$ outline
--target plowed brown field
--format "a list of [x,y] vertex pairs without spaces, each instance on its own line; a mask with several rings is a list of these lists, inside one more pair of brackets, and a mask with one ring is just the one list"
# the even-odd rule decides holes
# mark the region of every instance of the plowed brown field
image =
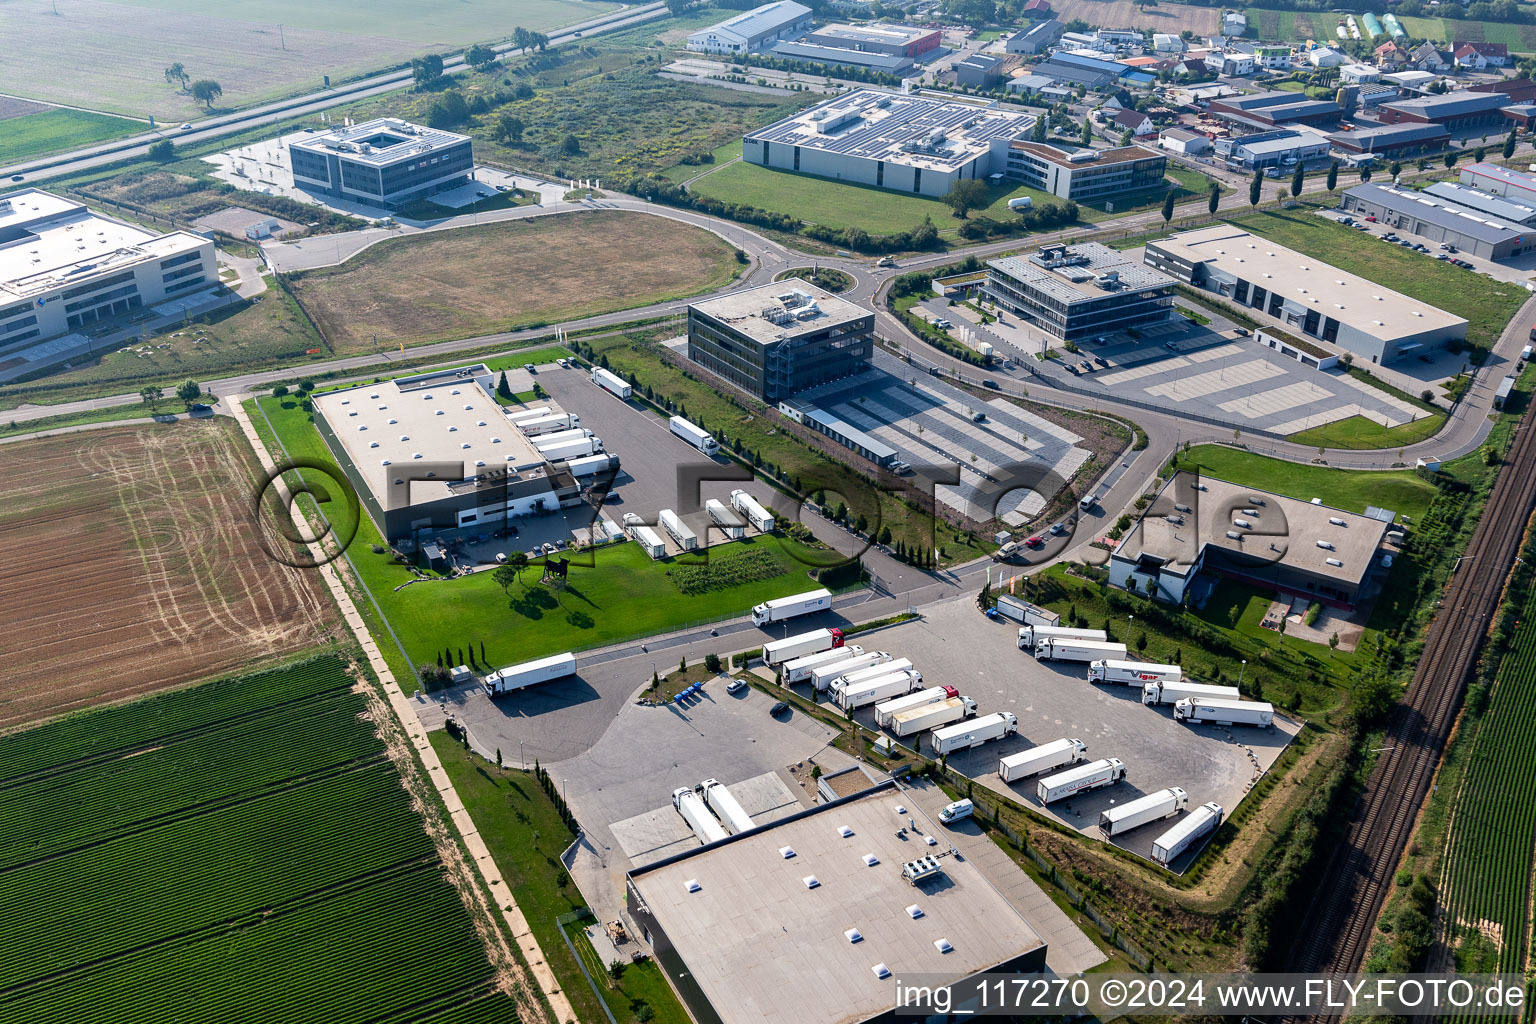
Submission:
[[0,448],[0,535],[5,541],[0,587],[0,730],[80,708],[160,689],[326,641],[338,628],[335,613],[313,573],[274,563],[261,549],[250,517],[255,463],[230,420],[105,429],[12,444]]

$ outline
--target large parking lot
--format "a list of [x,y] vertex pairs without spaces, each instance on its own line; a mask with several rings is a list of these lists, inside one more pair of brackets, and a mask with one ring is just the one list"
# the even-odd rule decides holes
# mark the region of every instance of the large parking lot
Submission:
[[[1089,684],[1085,664],[1039,661],[1017,648],[1017,623],[983,617],[968,597],[927,607],[923,619],[882,630],[861,641],[866,650],[882,650],[911,659],[927,686],[950,685],[979,702],[978,716],[1006,711],[1018,716],[1018,734],[950,757],[948,765],[976,780],[1097,839],[1098,813],[1116,804],[1171,786],[1186,790],[1189,810],[1214,799],[1230,815],[1262,772],[1268,769],[1299,730],[1299,725],[1277,715],[1274,729],[1187,726],[1173,721],[1171,709],[1142,706],[1139,690],[1129,686]],[[1036,797],[1036,777],[1006,785],[996,772],[1000,757],[1066,737],[1080,739],[1087,747],[1087,759],[1120,758],[1127,766],[1126,781],[1042,809]],[[1154,839],[1178,820],[1170,818],[1124,834],[1115,844],[1139,856],[1148,856]],[[872,707],[856,713],[861,723],[873,727]]]

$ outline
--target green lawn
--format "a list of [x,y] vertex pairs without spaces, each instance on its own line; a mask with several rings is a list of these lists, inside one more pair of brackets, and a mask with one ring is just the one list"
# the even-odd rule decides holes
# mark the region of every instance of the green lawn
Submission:
[[598,955],[582,930],[583,924],[577,923],[567,929],[580,957],[587,966],[610,1010],[619,1021],[639,1020],[640,1006],[649,1006],[654,1015],[650,1020],[657,1024],[691,1024],[691,1019],[676,997],[655,960],[648,959],[640,963],[628,963],[619,983],[613,983],[606,974],[609,965],[602,964]]
[[435,220],[458,216],[485,213],[535,204],[539,198],[535,192],[518,197],[509,192],[499,192],[468,205],[460,207],[443,206],[429,199],[417,200],[398,210],[398,216],[408,219]]
[[1340,449],[1363,450],[1386,449],[1410,445],[1431,437],[1440,430],[1446,418],[1444,413],[1426,414],[1416,421],[1389,428],[1365,416],[1354,416],[1290,435],[1287,439],[1300,444]]
[[0,165],[68,149],[72,149],[148,130],[148,124],[129,119],[63,108],[54,108],[0,121]]
[[678,164],[660,172],[661,176],[675,183],[679,183],[695,176],[709,172],[732,160],[741,157],[742,145],[740,139],[734,139],[715,148],[712,152],[714,164]]
[[[467,0],[453,5],[421,4],[405,0],[370,0],[364,5],[351,0],[319,4],[298,0],[263,0],[258,18],[263,25],[283,23],[289,28],[420,41],[422,45],[463,44],[478,41],[497,41],[520,25],[537,32],[588,20],[618,8],[620,4],[598,0],[520,0],[513,6]],[[198,0],[126,0],[125,5],[175,12],[206,13],[209,7]],[[248,15],[257,19],[255,10]]]
[[1219,445],[1199,445],[1177,457],[1181,468],[1197,469],[1212,476],[1238,484],[1267,490],[1304,501],[1317,497],[1332,507],[1362,514],[1369,505],[1391,508],[1416,520],[1426,511],[1435,494],[1435,487],[1407,470],[1373,471],[1351,471],[1282,461]]
[[873,235],[896,234],[920,224],[929,216],[943,233],[953,235],[960,225],[949,208],[935,199],[889,190],[822,179],[803,174],[771,169],[742,161],[723,167],[689,187],[697,194],[791,214],[808,222],[837,228],[860,227]]

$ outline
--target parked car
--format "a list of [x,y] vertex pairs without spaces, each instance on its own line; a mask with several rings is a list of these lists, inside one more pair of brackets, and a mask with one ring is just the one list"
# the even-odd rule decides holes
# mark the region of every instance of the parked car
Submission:
[[1092,372],[1094,368],[1092,363],[1087,359],[1085,358],[1079,361],[1085,371]]
[[180,127],[179,131],[190,131],[193,127],[191,123],[183,123]]
[[1101,367],[1106,367],[1109,365],[1106,359],[1101,356],[1097,355],[1093,357],[1095,364]]
[[530,363],[523,364],[523,369],[531,373],[536,373],[535,369],[534,364]]
[[507,555],[503,552],[499,552],[495,554],[495,559],[498,564],[505,564],[507,561]]
[[1448,243],[1441,242],[1438,247],[1442,251],[1448,251],[1449,247]]
[[1454,244],[1447,244],[1445,247],[1447,251],[1453,254],[1460,252]]
[[775,703],[769,711],[770,716],[776,717],[790,710],[790,705],[785,701],[782,700]]
[[1251,332],[1246,328],[1238,327],[1234,329],[1234,333],[1238,336],[1245,337],[1250,336]]
[[1435,259],[1439,261],[1444,261],[1448,262],[1452,259],[1450,256],[1444,253],[1439,253],[1435,255]]
[[998,389],[999,387],[998,383],[992,379],[985,379],[981,382],[983,386],[992,389]]
[[20,174],[16,174],[11,176],[11,181],[20,181],[24,180],[24,175]]
[[727,685],[726,690],[727,694],[734,694],[740,692],[748,687],[747,681],[742,679],[735,679]]
[[1375,215],[1369,215],[1364,218],[1364,220],[1369,223],[1376,223],[1379,221]]
[[1050,532],[1055,535],[1060,535],[1066,533],[1066,526],[1061,521],[1051,525]]
[[1026,546],[1033,548],[1039,548],[1043,546],[1044,542],[1042,538],[1039,535],[1029,536],[1025,542]]
[[1369,231],[1369,229],[1366,225],[1361,223],[1358,223],[1352,226],[1356,231]]

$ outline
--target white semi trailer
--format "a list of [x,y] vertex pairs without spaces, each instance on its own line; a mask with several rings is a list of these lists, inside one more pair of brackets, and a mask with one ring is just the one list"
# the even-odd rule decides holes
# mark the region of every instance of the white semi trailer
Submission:
[[832,601],[832,593],[824,588],[800,594],[768,601],[758,605],[752,609],[752,617],[754,625],[761,626],[829,609]]
[[1210,698],[1236,700],[1240,699],[1240,691],[1236,687],[1194,683],[1181,680],[1169,682],[1146,682],[1142,688],[1142,703],[1151,706],[1173,704],[1184,698]]
[[1267,702],[1248,701],[1214,698],[1183,698],[1174,704],[1174,716],[1176,721],[1223,725],[1247,725],[1259,727],[1270,727],[1273,723],[1273,705]]
[[554,414],[554,410],[547,405],[529,407],[521,410],[508,410],[506,414],[508,421],[514,425]]
[[1181,666],[1106,659],[1090,663],[1086,678],[1091,682],[1139,685],[1149,682],[1175,682],[1183,678]]
[[715,779],[706,779],[701,784],[700,789],[705,804],[715,815],[729,834],[735,835],[755,827],[753,820],[745,811],[726,786]]
[[693,789],[681,787],[674,791],[672,798],[674,807],[679,813],[702,844],[707,845],[723,840],[727,837],[727,833]]
[[535,449],[542,458],[550,462],[559,462],[573,460],[602,452],[602,442],[600,438],[591,437],[572,440],[558,445],[545,446],[535,445]]
[[659,512],[658,520],[663,529],[669,534],[682,550],[687,551],[697,550],[699,546],[698,537],[672,509],[664,509]]
[[626,513],[623,518],[625,528],[633,540],[654,560],[665,558],[666,551],[664,542],[650,527],[644,524],[640,516],[633,513]]
[[1060,620],[1060,615],[1007,594],[1002,594],[997,599],[997,611],[1005,617],[1032,626],[1057,626]]
[[823,691],[829,688],[833,681],[848,672],[886,663],[892,659],[888,652],[878,651],[849,656],[841,660],[813,668],[810,677],[815,691]]
[[914,670],[911,661],[905,658],[901,658],[853,670],[831,680],[830,687],[834,695],[878,677],[901,671],[909,671],[918,683],[922,681],[922,674]]
[[579,427],[579,417],[571,414],[546,412],[543,416],[529,417],[514,421],[520,432],[529,437],[538,437],[562,432]]
[[890,698],[908,694],[921,686],[921,675],[912,670],[898,670],[839,688],[835,683],[832,689],[835,702],[846,711],[855,710]]
[[942,756],[973,748],[1017,732],[1017,717],[1010,712],[1000,712],[932,731],[928,735],[930,748],[934,756]]
[[573,477],[579,479],[611,470],[616,470],[620,463],[619,457],[609,452],[568,460],[566,467]]
[[1151,860],[1165,867],[1176,859],[1202,838],[1214,832],[1223,819],[1224,810],[1219,803],[1211,802],[1201,805],[1154,840],[1151,853]]
[[605,390],[621,400],[629,400],[634,392],[631,384],[620,377],[601,367],[593,367],[591,374],[591,382]]
[[977,701],[967,696],[957,696],[941,702],[908,709],[893,716],[890,727],[897,737],[905,737],[942,728],[975,716],[978,709]]
[[1018,648],[1022,650],[1033,651],[1042,640],[1057,638],[1105,642],[1108,638],[1107,631],[1101,630],[1027,624],[1019,630]]
[[717,499],[708,499],[705,504],[705,509],[710,518],[725,534],[730,539],[741,539],[745,533],[745,525],[741,518],[732,510]]
[[864,653],[863,648],[857,645],[848,645],[815,653],[783,663],[783,679],[786,684],[794,684],[809,681],[814,670]]
[[842,648],[843,634],[841,630],[833,628],[823,628],[769,642],[763,646],[763,659],[766,666],[772,667],[814,654],[827,652]]
[[1064,738],[1001,758],[999,762],[998,772],[1004,782],[1009,783],[1081,762],[1086,754],[1086,746],[1077,738]]
[[958,690],[949,686],[937,686],[924,689],[877,704],[874,711],[875,724],[880,727],[889,727],[895,715],[912,709],[958,697]]
[[1125,778],[1126,770],[1123,762],[1116,758],[1108,758],[1080,765],[1042,779],[1037,784],[1037,797],[1043,806],[1058,800],[1110,785]]
[[774,530],[774,517],[748,492],[738,489],[731,492],[730,501],[733,508],[744,516],[751,525],[760,532],[768,533]]
[[670,419],[670,429],[673,434],[681,438],[705,454],[714,456],[718,451],[718,443],[709,432],[682,417],[673,415]]
[[1038,642],[1035,649],[1036,659],[1087,662],[1105,659],[1124,659],[1128,653],[1125,645],[1121,643],[1101,641],[1048,638]]
[[1184,788],[1170,787],[1124,803],[1101,812],[1098,826],[1102,835],[1107,839],[1115,837],[1150,823],[1176,814],[1187,807],[1188,797]]
[[565,653],[500,669],[484,677],[483,684],[488,695],[495,696],[541,683],[571,676],[576,673],[576,660],[573,654]]
[[578,427],[544,433],[530,438],[531,444],[537,449],[545,447],[562,445],[570,441],[593,437],[594,431]]

